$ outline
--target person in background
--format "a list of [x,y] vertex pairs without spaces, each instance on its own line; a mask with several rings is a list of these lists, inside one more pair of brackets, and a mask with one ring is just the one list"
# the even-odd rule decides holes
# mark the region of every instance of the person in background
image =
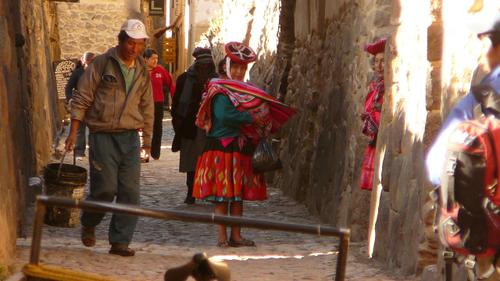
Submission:
[[[142,22],[136,19],[129,19],[122,26],[118,36],[118,45],[97,57],[84,73],[78,84],[78,89],[71,104],[71,122],[70,133],[66,140],[66,151],[74,150],[77,131],[81,122],[85,121],[90,131],[89,138],[89,161],[90,179],[89,192],[86,199],[95,201],[114,202],[122,204],[139,205],[140,197],[140,156],[141,148],[138,130],[142,129],[144,140],[144,150],[149,154],[154,115],[154,109],[149,72],[141,55],[148,37],[145,26]],[[137,217],[123,214],[113,214],[110,223],[108,237],[111,247],[108,253],[123,256],[133,256],[136,252],[129,247],[137,224]],[[84,211],[81,217],[81,241],[87,248],[96,245],[95,227],[103,220],[105,213]]]
[[[91,52],[85,52],[77,63],[75,68],[70,77],[65,87],[66,104],[69,104],[73,96],[74,91],[77,91],[77,87],[79,79],[83,74],[85,70],[95,58],[97,56]],[[84,122],[82,122],[78,130],[77,134],[77,138],[74,152],[77,159],[81,159],[85,157],[86,143],[86,126]]]
[[154,50],[149,48],[144,51],[143,56],[146,62],[150,75],[152,86],[154,105],[154,118],[153,133],[151,147],[151,157],[156,160],[160,159],[161,147],[161,141],[163,129],[162,125],[163,121],[165,96],[163,90],[163,86],[169,89],[170,96],[175,92],[175,85],[169,72],[162,66],[158,64],[158,53]]
[[185,200],[185,204],[195,204],[195,199],[192,195],[195,170],[198,157],[201,155],[205,142],[205,132],[197,128],[195,124],[196,115],[198,111],[204,90],[207,83],[211,78],[217,77],[213,60],[210,49],[204,48],[196,48],[192,54],[195,60],[192,66],[184,73],[179,76],[176,83],[177,88],[173,98],[171,114],[173,126],[175,132],[174,141],[172,145],[173,151],[180,150],[179,172],[187,173],[186,178],[187,192]]
[[[255,173],[252,166],[252,156],[256,146],[264,138],[275,132],[294,114],[294,110],[279,102],[274,98],[258,88],[244,81],[248,64],[256,60],[256,54],[250,47],[238,42],[231,42],[225,45],[226,55],[226,72],[229,79],[212,79],[209,83],[197,116],[196,125],[207,133],[207,138],[202,154],[198,159],[195,174],[194,190],[193,194],[197,198],[215,203],[215,214],[222,215],[243,216],[243,200],[255,200],[259,201],[267,199],[267,188],[263,174]],[[242,237],[240,227],[233,226],[228,240],[226,225],[220,225],[218,231],[218,247],[228,247],[255,246],[254,241]]]
[[217,66],[217,70],[219,77],[219,78],[224,79],[228,79],[226,71],[226,59],[224,58],[220,60]]
[[364,106],[364,110],[361,114],[361,118],[363,123],[362,133],[369,138],[368,144],[365,150],[362,165],[360,184],[361,189],[368,190],[372,189],[374,170],[374,158],[378,131],[380,120],[380,115],[382,107],[385,88],[384,85],[384,54],[386,39],[381,39],[371,44],[365,46],[365,51],[372,55],[372,67],[375,75],[369,85],[369,92],[366,97]]

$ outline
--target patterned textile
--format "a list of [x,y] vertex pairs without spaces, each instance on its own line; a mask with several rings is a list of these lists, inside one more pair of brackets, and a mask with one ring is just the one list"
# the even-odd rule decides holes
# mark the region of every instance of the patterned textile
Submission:
[[196,120],[196,125],[204,130],[208,133],[212,127],[211,118],[211,109],[213,97],[217,94],[226,94],[236,108],[241,111],[247,111],[251,114],[255,121],[253,124],[242,127],[242,135],[256,143],[262,138],[266,137],[278,131],[281,127],[289,118],[295,114],[295,110],[277,100],[260,89],[250,84],[234,80],[220,79],[212,79],[208,85],[208,89],[203,98]]
[[193,194],[195,198],[218,202],[250,200],[263,200],[267,199],[267,189],[263,175],[253,173],[252,163],[253,145],[249,143],[240,148],[237,142],[232,142],[228,145],[224,147],[218,139],[209,138],[206,143],[204,151],[198,160],[196,170]]
[[376,104],[382,105],[383,101],[383,97],[385,89],[384,86],[384,79],[374,79],[369,86],[370,91],[367,95],[365,102],[365,111],[363,117],[363,127],[362,132],[366,135],[373,139],[375,138],[378,132],[379,125],[380,121],[380,115],[381,109],[375,107],[375,103]]
[[362,165],[362,171],[361,175],[360,184],[361,189],[368,190],[372,190],[373,177],[374,173],[374,163],[375,147],[368,145],[365,150]]
[[369,87],[370,91],[367,96],[365,102],[365,111],[362,118],[363,122],[363,126],[362,133],[366,135],[371,139],[365,150],[362,166],[360,185],[361,189],[372,190],[372,186],[374,171],[374,159],[376,142],[379,126],[381,108],[374,107],[377,104],[382,105],[384,92],[384,81],[381,77],[371,82]]

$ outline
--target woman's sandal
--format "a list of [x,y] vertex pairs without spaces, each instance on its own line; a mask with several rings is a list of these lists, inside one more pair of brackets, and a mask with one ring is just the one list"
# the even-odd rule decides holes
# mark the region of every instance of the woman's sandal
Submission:
[[254,241],[247,239],[243,238],[240,240],[235,240],[231,239],[227,242],[229,242],[229,246],[234,247],[255,247],[256,245]]
[[217,243],[217,247],[222,248],[226,248],[230,247],[230,245],[228,241],[226,240],[224,241],[220,241]]

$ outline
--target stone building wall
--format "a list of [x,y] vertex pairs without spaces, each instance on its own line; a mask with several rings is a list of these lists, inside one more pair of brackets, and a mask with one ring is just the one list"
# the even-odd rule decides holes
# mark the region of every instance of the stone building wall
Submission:
[[[61,54],[61,58],[67,59],[79,58],[86,51],[92,51],[98,53],[103,53],[108,49],[117,45],[117,36],[124,21],[130,18],[136,18],[142,20],[145,24],[151,38],[147,43],[157,48],[160,46],[156,39],[152,36],[154,30],[164,26],[165,18],[160,16],[149,16],[148,12],[149,8],[149,2],[142,0],[81,0],[75,3],[67,2],[61,2],[57,3],[57,22],[59,31]],[[163,22],[157,22],[157,17]]]
[[377,144],[377,161],[375,165],[376,177],[374,187],[375,193],[380,193],[382,187],[388,192],[381,192],[378,210],[374,256],[385,261],[389,267],[407,274],[417,272],[418,245],[423,233],[422,223],[420,218],[421,200],[426,196],[423,139],[427,120],[426,93],[430,67],[427,57],[427,31],[432,19],[430,1],[398,1],[391,17],[391,23],[396,28],[389,41],[389,48],[386,52],[386,98],[382,114],[382,119]]
[[35,171],[38,172],[42,170],[50,156],[52,151],[52,144],[56,131],[56,123],[58,119],[57,112],[57,95],[53,69],[53,62],[50,38],[50,31],[48,23],[54,8],[53,3],[41,0],[22,2],[21,11],[21,26],[26,43],[23,49],[23,59],[19,62],[23,66],[22,73],[22,85],[27,85],[27,90],[22,94],[27,95],[21,102],[23,106],[24,114],[28,114],[29,118],[28,120],[33,143],[34,155]]
[[91,51],[99,53],[103,53],[109,48],[117,45],[117,38],[121,25],[127,18],[128,12],[127,7],[122,0],[107,0],[103,1],[97,0],[80,0],[79,2],[73,3],[57,3],[57,13],[60,32],[61,54],[61,58],[79,58],[86,51]]
[[1,114],[0,123],[0,153],[3,157],[0,166],[0,225],[2,232],[0,236],[0,280],[9,273],[14,257],[16,239],[17,235],[23,235],[23,215],[27,198],[30,192],[27,188],[27,178],[40,172],[50,156],[52,142],[56,126],[55,109],[55,92],[54,77],[52,71],[52,55],[59,52],[51,42],[50,29],[55,7],[53,3],[40,0],[32,1],[0,1],[0,34],[2,38],[0,45],[0,110]]
[[211,20],[209,29],[192,43],[196,46],[204,46],[209,47],[210,43],[206,36],[211,37],[212,48],[212,53],[216,62],[224,57],[225,53],[223,47],[225,43],[233,41],[245,42],[255,50],[258,56],[259,63],[249,65],[249,69],[253,67],[259,69],[251,71],[253,75],[251,78],[253,82],[260,84],[264,82],[264,77],[269,74],[271,70],[273,57],[276,53],[277,47],[277,41],[280,0],[274,0],[263,2],[256,0],[224,0],[221,6],[222,10],[220,16],[214,16]]
[[363,104],[371,74],[368,55],[363,52],[363,46],[377,37],[390,35],[389,18],[383,11],[389,10],[390,1],[378,1],[377,5],[371,1],[305,1],[297,0],[295,14],[295,45],[285,101],[298,109],[299,113],[288,125],[281,138],[281,156],[285,166],[283,170],[275,176],[274,184],[283,189],[288,194],[305,202],[311,210],[325,221],[334,225],[351,227],[354,241],[365,239],[369,211],[370,193],[358,188],[361,158],[367,141],[361,133],[361,122],[359,117]]
[[18,214],[17,212],[20,199],[20,194],[16,188],[17,184],[16,178],[17,164],[13,156],[13,137],[11,130],[10,105],[8,92],[14,96],[20,95],[20,91],[8,91],[14,86],[11,81],[15,81],[18,72],[16,54],[14,29],[12,25],[14,19],[18,19],[9,12],[16,9],[16,4],[4,1],[0,3],[0,34],[3,39],[0,43],[0,67],[2,71],[0,73],[0,113],[1,117],[0,122],[0,152],[4,157],[0,164],[0,192],[2,195],[0,198],[0,227],[2,230],[2,235],[0,235],[0,279],[3,280],[9,273],[9,267],[13,262],[15,255],[15,248]]
[[[367,238],[374,240],[373,256],[382,261],[390,268],[404,274],[418,273],[427,264],[435,262],[437,241],[425,241],[425,235],[433,235],[423,224],[428,218],[422,216],[430,186],[427,180],[424,165],[424,155],[440,127],[441,122],[457,99],[468,91],[471,83],[477,83],[484,75],[483,66],[476,68],[481,59],[480,54],[486,45],[475,38],[480,26],[489,21],[499,12],[498,2],[484,1],[463,2],[459,5],[453,0],[405,1],[398,0],[376,1],[295,1],[295,43],[285,102],[299,108],[299,113],[281,133],[280,155],[285,168],[274,176],[274,183],[288,194],[305,202],[313,212],[330,224],[350,227],[355,241]],[[362,52],[362,45],[380,36],[389,36],[386,51],[386,94],[377,146],[373,192],[360,191],[358,186],[361,161],[366,141],[361,134],[361,123],[358,116],[361,111],[371,74],[367,55]],[[472,2],[481,3],[485,6],[476,12],[471,8]],[[376,220],[369,224],[368,217],[370,206]],[[366,237],[366,229],[373,224],[373,237]]]
[[223,2],[222,0],[197,0],[195,1],[190,1],[190,15],[189,38],[189,47],[187,51],[188,65],[192,63],[194,59],[191,55],[193,50],[199,46],[206,47],[210,46],[205,46],[207,41],[208,31],[210,27],[210,23],[215,19],[220,18],[223,12],[222,8]]

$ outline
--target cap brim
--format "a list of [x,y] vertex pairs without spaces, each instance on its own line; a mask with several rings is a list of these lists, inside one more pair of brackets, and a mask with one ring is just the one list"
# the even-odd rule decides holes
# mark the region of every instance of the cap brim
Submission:
[[149,39],[149,36],[144,32],[137,32],[125,31],[129,37],[133,38],[134,39]]
[[478,38],[482,38],[495,32],[494,30],[487,30],[489,31],[482,32],[477,34]]

